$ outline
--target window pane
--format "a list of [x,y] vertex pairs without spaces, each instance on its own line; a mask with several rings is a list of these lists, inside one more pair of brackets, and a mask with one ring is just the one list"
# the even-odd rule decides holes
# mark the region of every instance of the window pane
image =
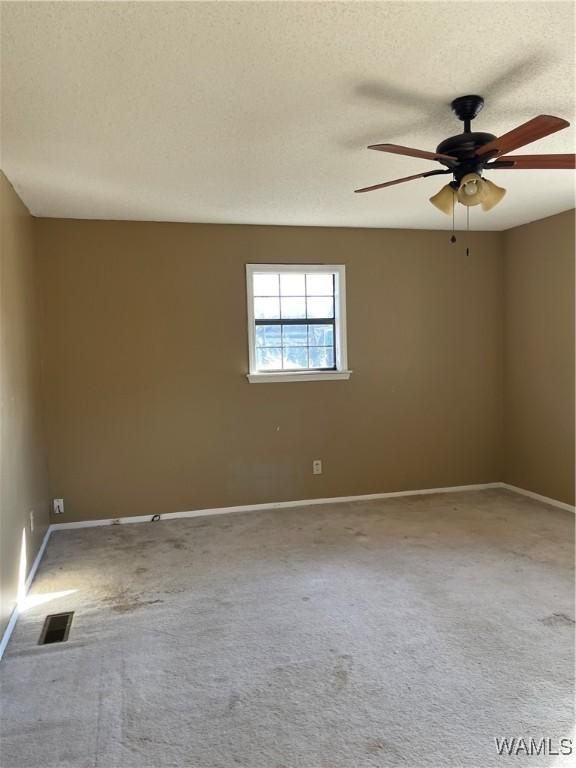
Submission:
[[255,330],[256,346],[261,347],[278,347],[282,345],[281,336],[281,330],[279,325],[257,325]]
[[310,296],[329,296],[333,295],[333,275],[329,274],[306,274],[306,293]]
[[282,325],[282,346],[306,346],[308,342],[307,325]]
[[333,326],[329,325],[317,325],[311,324],[309,327],[309,341],[310,345],[321,346],[334,346],[334,339]]
[[310,368],[334,368],[334,351],[332,347],[309,347],[310,363]]
[[279,274],[270,273],[253,274],[253,292],[255,296],[279,296]]
[[333,309],[333,299],[329,297],[323,298],[324,297],[319,298],[317,297],[313,298],[309,297],[307,300],[307,318],[332,318],[334,314]]
[[293,369],[295,368],[300,369],[308,367],[308,351],[306,347],[283,347],[283,367],[287,369]]
[[280,291],[282,296],[305,296],[305,279],[304,274],[290,273],[281,273],[280,278]]
[[282,369],[282,352],[281,348],[262,347],[256,349],[256,365],[258,370]]
[[281,304],[282,318],[287,319],[298,319],[306,317],[306,302],[305,298],[289,298],[281,297]]
[[256,319],[276,319],[280,317],[279,310],[279,298],[272,298],[254,297],[254,314]]

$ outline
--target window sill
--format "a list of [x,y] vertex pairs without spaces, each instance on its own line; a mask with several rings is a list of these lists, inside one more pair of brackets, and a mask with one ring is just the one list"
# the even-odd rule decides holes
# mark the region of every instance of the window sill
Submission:
[[246,374],[247,378],[250,383],[280,383],[309,381],[348,380],[353,372],[347,369],[342,371],[315,371],[256,373]]

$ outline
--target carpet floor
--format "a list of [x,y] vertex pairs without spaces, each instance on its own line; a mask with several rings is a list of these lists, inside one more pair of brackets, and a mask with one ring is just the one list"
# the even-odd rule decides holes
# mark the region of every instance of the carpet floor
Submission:
[[[559,751],[560,738],[572,738],[574,651],[574,515],[504,491],[487,490],[54,532],[0,669],[2,692],[0,765],[4,768],[164,768],[368,768],[388,766],[493,767],[568,765],[570,761],[547,753]],[[76,611],[67,643],[38,646],[44,615],[70,610]],[[549,739],[539,756],[499,756],[495,738]]]

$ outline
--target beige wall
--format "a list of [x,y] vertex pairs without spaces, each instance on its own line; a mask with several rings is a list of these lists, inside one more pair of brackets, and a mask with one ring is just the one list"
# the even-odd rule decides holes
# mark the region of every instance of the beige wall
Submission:
[[[36,221],[45,307],[47,431],[51,495],[66,497],[66,520],[149,514],[198,508],[487,482],[498,479],[500,465],[502,358],[502,236],[498,233],[470,234],[471,257],[464,256],[464,244],[450,245],[447,233],[432,231],[368,230],[45,220]],[[344,262],[347,267],[349,362],[354,373],[350,381],[250,385],[246,380],[247,354],[244,264],[258,262]],[[324,461],[324,475],[313,477],[310,463],[318,457]]]
[[568,503],[574,503],[574,392],[574,293],[575,273],[574,210],[513,229],[505,233],[505,427],[504,478],[506,482]]
[[[0,453],[1,459],[0,502],[0,634],[4,630],[17,599],[20,577],[23,532],[26,540],[26,572],[34,560],[48,524],[49,508],[44,450],[40,412],[38,328],[39,324],[37,283],[34,259],[33,220],[4,176],[0,171]],[[29,512],[34,510],[35,530],[31,533]]]
[[[2,623],[15,603],[20,541],[31,508],[36,511],[36,534],[26,531],[30,564],[46,527],[48,496],[65,496],[67,521],[199,508],[495,481],[499,479],[568,502],[574,499],[574,211],[503,233],[472,233],[470,258],[442,232],[194,225],[89,221],[38,220],[34,221],[43,298],[44,384],[50,489],[46,490],[38,392],[37,315],[31,217],[2,176]],[[257,261],[346,263],[347,269],[350,367],[355,371],[350,381],[250,385],[246,380],[247,356],[244,264]],[[323,458],[324,475],[313,477],[310,462]]]

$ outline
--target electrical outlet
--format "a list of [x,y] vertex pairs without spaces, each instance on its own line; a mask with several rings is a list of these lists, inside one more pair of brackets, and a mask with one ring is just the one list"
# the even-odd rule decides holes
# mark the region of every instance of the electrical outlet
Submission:
[[322,461],[320,460],[314,460],[313,463],[313,474],[316,475],[321,475],[322,473]]
[[29,514],[30,532],[33,533],[34,531],[34,512],[33,510],[29,512]]
[[60,514],[64,514],[64,501],[61,497],[60,499],[54,499],[53,502],[53,512],[55,515]]

